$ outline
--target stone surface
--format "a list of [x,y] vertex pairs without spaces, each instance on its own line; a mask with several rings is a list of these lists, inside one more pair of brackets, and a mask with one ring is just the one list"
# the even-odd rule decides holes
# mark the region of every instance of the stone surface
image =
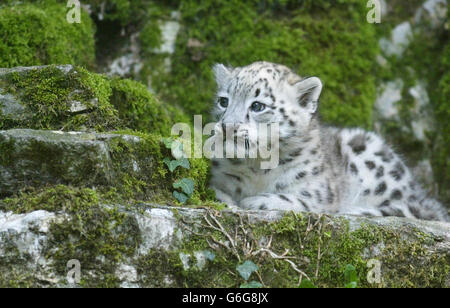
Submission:
[[84,186],[111,185],[115,183],[121,168],[137,171],[145,165],[151,164],[151,159],[145,162],[141,161],[122,161],[118,165],[111,153],[113,144],[120,141],[125,142],[131,146],[138,145],[140,139],[134,136],[113,134],[101,134],[76,132],[44,131],[21,129],[16,129],[5,131],[0,131],[0,151],[3,155],[0,159],[0,195],[10,194],[28,186],[41,186],[47,184],[67,184]]
[[[309,213],[304,216],[294,216],[289,225],[275,225],[291,214],[262,211],[249,212],[243,211],[225,211],[221,213],[198,209],[161,207],[148,205],[145,210],[126,209],[121,206],[104,206],[109,209],[114,208],[126,214],[128,223],[137,225],[136,233],[140,235],[134,253],[117,261],[113,267],[102,268],[102,256],[91,264],[81,263],[81,285],[102,286],[105,280],[94,280],[108,274],[117,286],[126,287],[161,286],[179,286],[180,280],[192,274],[200,276],[204,270],[206,275],[202,284],[206,286],[214,285],[218,261],[224,257],[224,251],[236,249],[236,254],[242,254],[241,258],[249,259],[266,248],[276,255],[287,254],[299,271],[311,275],[306,262],[312,255],[306,251],[308,233],[324,231],[324,235],[337,242],[348,236],[352,243],[338,242],[336,247],[326,245],[327,239],[323,239],[322,254],[332,254],[334,262],[351,262],[337,247],[359,242],[361,264],[366,264],[371,258],[381,261],[381,281],[375,286],[426,286],[430,284],[449,287],[448,266],[436,263],[450,261],[450,224],[439,222],[430,222],[397,218],[364,218],[349,216],[339,217],[317,216]],[[79,285],[75,283],[68,283],[66,275],[54,265],[58,247],[52,238],[52,224],[67,223],[65,219],[72,219],[63,212],[55,213],[36,211],[25,214],[0,213],[0,286],[8,283],[8,277],[14,277],[16,284],[26,283],[31,286],[62,287]],[[255,237],[254,246],[241,248],[237,246],[248,240],[246,233],[224,239],[223,246],[217,245],[223,238],[219,236],[209,238],[210,233],[222,230],[233,235],[233,230],[241,229],[250,232],[250,227],[256,229],[262,225],[269,226],[265,234],[252,233],[251,237]],[[261,269],[261,275],[266,281],[266,286],[280,286],[287,282],[282,280],[270,283],[268,277],[282,276],[270,256],[262,254],[258,260],[260,266],[274,267],[269,275]],[[299,226],[305,222],[309,223],[307,227],[288,242],[267,244],[268,237],[276,236],[286,231],[282,228]],[[195,235],[198,245],[202,238],[211,245],[207,250],[184,245]],[[377,242],[363,238],[364,230],[383,233]],[[304,240],[305,255],[290,255],[289,251]],[[396,234],[399,247],[393,248],[389,246],[391,234]],[[64,256],[63,264],[83,252],[74,251],[72,256]],[[420,281],[412,282],[419,271],[424,273]],[[440,266],[440,274],[432,271],[434,266]],[[222,271],[234,271],[234,268],[222,268],[218,267]],[[186,280],[183,286],[197,286]],[[151,268],[157,266],[167,261],[164,268]],[[329,266],[324,256],[322,267]],[[114,231],[120,235],[124,230],[119,228]],[[329,281],[336,278],[339,282],[340,277],[328,277]],[[397,255],[397,249],[406,253]],[[142,260],[147,260],[146,266],[142,266]],[[77,242],[76,236],[68,241]],[[219,229],[208,228],[209,224]],[[400,276],[391,276],[392,271]],[[241,279],[234,277],[238,284]],[[401,269],[410,268],[409,272]],[[361,285],[368,285],[361,281]]]

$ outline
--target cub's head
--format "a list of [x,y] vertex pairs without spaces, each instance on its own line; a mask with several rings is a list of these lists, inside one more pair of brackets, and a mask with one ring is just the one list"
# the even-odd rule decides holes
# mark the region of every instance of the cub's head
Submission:
[[218,87],[214,105],[213,114],[221,127],[232,125],[238,131],[241,126],[258,128],[258,123],[279,123],[280,139],[288,138],[296,135],[301,136],[308,130],[312,119],[317,111],[319,98],[322,88],[322,84],[319,78],[315,77],[305,78],[300,77],[284,66],[266,62],[257,62],[247,66],[232,68],[217,63],[213,69]]

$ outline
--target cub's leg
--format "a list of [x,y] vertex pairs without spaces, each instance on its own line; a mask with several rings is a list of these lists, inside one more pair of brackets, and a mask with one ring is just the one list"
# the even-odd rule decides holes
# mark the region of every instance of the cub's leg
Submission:
[[270,194],[261,194],[256,196],[250,197],[244,199],[239,202],[239,207],[249,210],[281,210],[299,212],[315,212],[314,208],[299,196],[292,194]]
[[216,198],[220,201],[227,204],[228,207],[232,209],[237,208],[239,208],[238,207],[234,201],[231,196],[219,189],[215,188],[213,188],[216,194]]

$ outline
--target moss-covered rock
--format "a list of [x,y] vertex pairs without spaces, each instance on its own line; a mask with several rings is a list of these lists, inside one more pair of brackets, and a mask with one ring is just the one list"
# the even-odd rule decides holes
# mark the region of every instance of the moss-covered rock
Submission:
[[[250,260],[257,270],[249,272],[248,282],[255,281],[266,287],[298,287],[301,281],[320,287],[345,287],[348,283],[348,268],[354,268],[351,286],[364,287],[449,287],[450,242],[449,225],[445,223],[416,221],[399,218],[368,218],[319,216],[311,214],[284,214],[280,212],[219,212],[181,208],[149,207],[143,204],[138,208],[101,205],[95,192],[89,189],[75,190],[60,186],[55,189],[55,198],[30,201],[38,211],[31,212],[24,202],[4,201],[0,208],[15,211],[8,214],[0,213],[0,286],[45,286],[49,287],[76,286],[102,287],[107,286],[156,287],[239,287],[247,282],[237,268]],[[79,284],[67,281],[68,260],[80,261],[80,279]]]
[[67,10],[66,6],[67,2],[59,2],[55,0],[35,1],[13,1],[9,0],[0,5],[0,68],[22,66],[54,64],[70,64],[90,67],[94,66],[95,57],[94,42],[95,27],[88,14],[82,9],[81,14],[81,23],[70,23],[66,21]]
[[83,130],[94,129],[98,131],[103,131],[122,127],[120,123],[118,112],[109,101],[112,91],[109,81],[103,76],[90,73],[84,69],[67,65],[61,66],[24,67],[8,69],[0,69],[0,93],[1,97],[0,106],[0,129],[19,128],[66,130]]
[[122,129],[131,129],[169,136],[172,125],[179,122],[189,123],[189,119],[179,110],[168,104],[163,104],[159,101],[141,84],[135,81],[115,78],[110,79],[102,75],[91,73],[80,67],[75,67],[68,65],[59,66],[23,67],[8,69],[0,69],[0,129],[20,128],[87,131],[87,130],[104,131]]
[[[179,168],[172,173],[168,169],[163,159],[172,155],[162,142],[160,135],[128,132],[134,135],[124,134],[104,134],[26,130],[17,129],[0,132],[0,196],[8,196],[26,189],[38,189],[36,193],[40,193],[39,188],[44,188],[50,185],[62,184],[80,187],[95,187],[103,192],[105,198],[111,201],[136,200],[150,200],[156,202],[176,203],[172,196],[173,189],[172,185],[175,181],[185,177],[195,179],[195,192],[191,199],[192,203],[200,204],[211,197],[210,193],[207,187],[208,169],[208,162],[203,159],[190,159],[190,169]],[[52,198],[52,193],[46,193],[46,198]]]

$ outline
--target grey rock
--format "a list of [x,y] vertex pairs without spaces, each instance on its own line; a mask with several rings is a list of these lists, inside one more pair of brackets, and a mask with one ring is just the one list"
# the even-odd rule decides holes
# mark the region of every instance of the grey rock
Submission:
[[[32,186],[37,187],[48,184],[59,184],[76,185],[89,187],[99,185],[112,185],[116,183],[119,172],[124,171],[135,174],[141,171],[144,165],[151,168],[151,157],[147,157],[145,161],[137,161],[133,159],[117,161],[111,154],[111,144],[119,141],[127,143],[131,148],[138,146],[140,139],[134,136],[114,134],[103,134],[74,132],[46,131],[23,129],[13,129],[15,130],[0,131],[0,148],[1,152],[0,165],[0,195],[10,194],[16,192],[21,188]],[[142,172],[148,172],[148,168]]]
[[[219,214],[205,210],[186,208],[173,208],[148,204],[146,210],[133,210],[117,205],[103,205],[107,208],[115,208],[127,215],[128,220],[138,222],[138,232],[142,237],[134,254],[127,257],[108,272],[104,269],[99,272],[103,275],[112,274],[120,287],[177,286],[176,282],[179,277],[173,274],[176,268],[167,267],[163,269],[166,273],[159,273],[158,277],[149,277],[154,269],[140,266],[140,260],[153,251],[162,255],[156,262],[164,262],[164,253],[174,252],[179,261],[171,265],[179,264],[187,271],[209,271],[208,266],[225,247],[221,246],[212,251],[199,250],[182,248],[184,242],[189,240],[193,233],[203,235],[207,238],[211,230],[207,228],[207,221],[213,222],[214,217],[222,222],[224,231],[231,232],[240,228],[250,230],[259,224],[267,225],[279,221],[288,214],[281,212],[253,211],[224,211]],[[390,286],[396,283],[390,273],[395,267],[402,266],[414,269],[398,277],[399,281],[405,281],[415,275],[415,271],[425,271],[437,261],[450,258],[450,224],[442,222],[431,222],[392,217],[382,218],[367,218],[351,216],[320,216],[303,213],[304,221],[322,221],[336,237],[347,233],[363,245],[362,259],[366,261],[375,258],[389,263],[383,265],[386,270],[381,272],[382,280],[378,286]],[[47,252],[54,250],[50,225],[64,222],[67,217],[64,213],[53,213],[41,211],[24,214],[0,213],[0,286],[7,275],[19,273],[26,275],[29,283],[33,286],[62,287],[78,287],[77,283],[68,283],[64,273],[55,271],[53,256]],[[395,252],[388,245],[388,237],[396,233],[398,245],[405,247],[414,247],[420,243],[421,247],[416,253],[401,255],[403,261],[399,264],[390,258]],[[81,279],[87,280],[100,274],[95,270],[101,268],[105,258],[100,256],[93,264],[81,264]],[[386,242],[369,242],[356,233],[369,227],[374,232],[387,232]],[[256,247],[252,247],[249,253],[270,247],[267,240],[269,234],[261,237]],[[304,271],[306,256],[301,258],[293,258],[289,260],[305,260],[295,265]],[[421,285],[426,286],[426,280],[432,280],[436,273],[430,272]],[[313,222],[306,232],[320,232]],[[287,253],[294,247],[283,246],[277,248]],[[230,239],[241,245],[241,238],[232,236]],[[343,255],[334,255],[334,260],[347,257]],[[439,282],[446,287],[448,280]],[[264,260],[270,263],[270,257],[266,256]],[[224,225],[225,219],[231,225]],[[228,240],[229,250],[233,248]],[[441,268],[444,273],[449,269]],[[297,234],[301,238],[306,234]],[[293,246],[296,240],[292,237]],[[419,238],[428,240],[423,242]],[[330,247],[322,249],[335,249]],[[273,275],[278,275],[274,270]]]

